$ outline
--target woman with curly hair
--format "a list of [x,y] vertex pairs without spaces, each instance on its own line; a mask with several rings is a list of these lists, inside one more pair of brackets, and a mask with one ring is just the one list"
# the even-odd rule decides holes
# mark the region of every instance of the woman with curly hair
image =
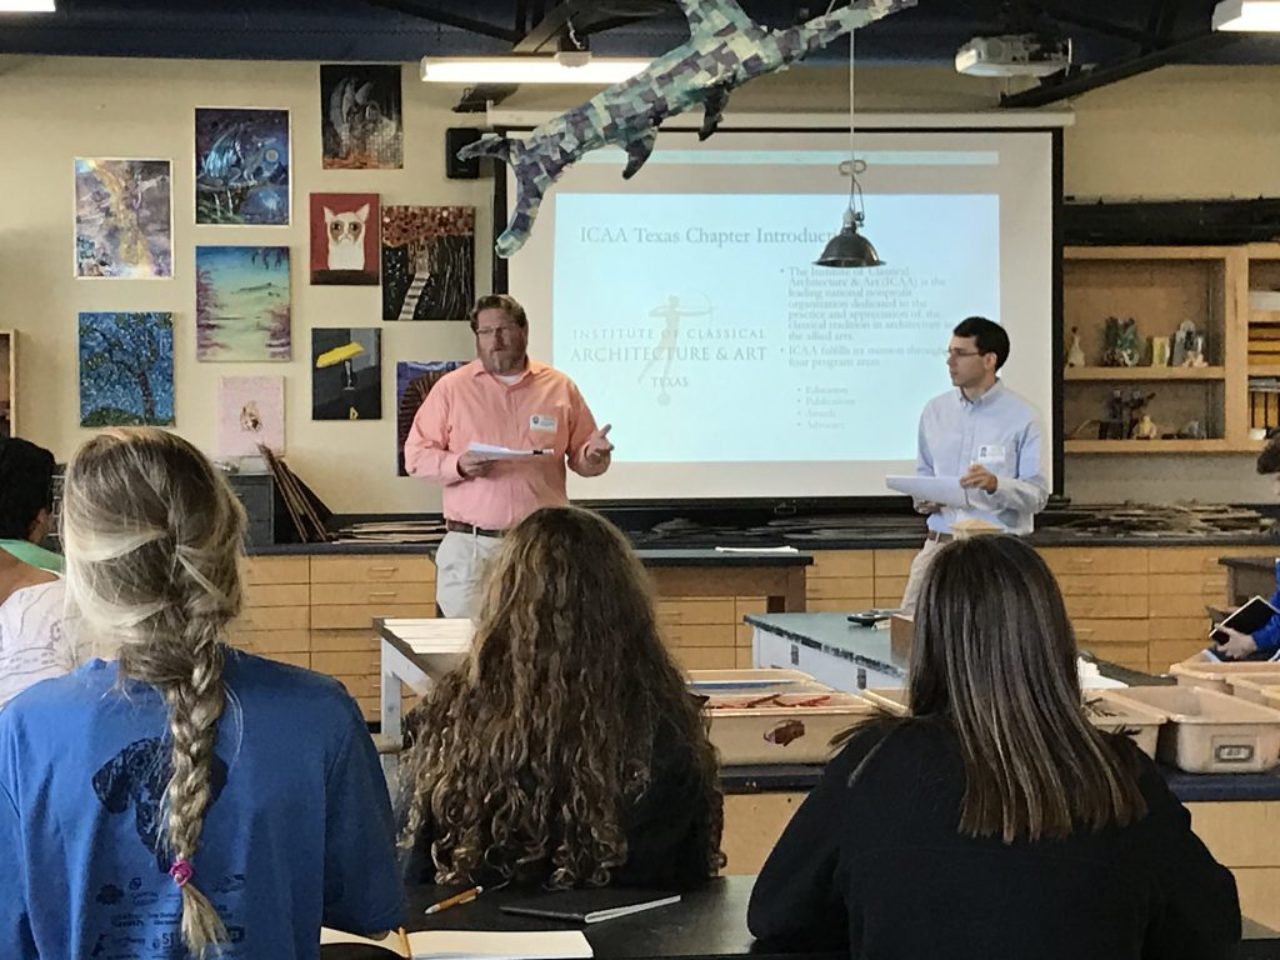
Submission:
[[487,576],[470,660],[441,681],[414,714],[416,735],[405,765],[402,842],[406,882],[489,883],[505,880],[556,889],[606,885],[688,887],[706,880],[724,864],[719,848],[723,814],[716,759],[698,707],[662,643],[644,571],[623,535],[605,520],[583,509],[555,507],[537,510],[507,534]]

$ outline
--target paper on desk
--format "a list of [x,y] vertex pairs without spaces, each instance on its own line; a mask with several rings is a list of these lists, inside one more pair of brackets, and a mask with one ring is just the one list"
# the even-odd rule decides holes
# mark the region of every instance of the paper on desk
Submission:
[[[526,931],[519,932],[456,930],[417,931],[408,935],[411,960],[433,960],[437,958],[483,958],[487,960],[523,960],[527,958],[555,958],[559,960],[573,960],[593,957],[593,951],[584,934],[578,930]],[[350,943],[381,947],[397,955],[404,955],[396,934],[379,941],[322,928],[320,942],[324,944]]]
[[747,547],[716,546],[714,551],[729,554],[792,554],[800,552],[793,546]]
[[887,475],[884,480],[890,489],[907,494],[919,500],[960,508],[970,507],[965,488],[960,486],[959,477],[934,477],[911,475]]
[[528,450],[518,450],[503,446],[477,442],[472,441],[468,447],[468,451],[482,456],[488,459],[518,459],[536,456],[543,456],[552,454],[554,450],[537,448]]

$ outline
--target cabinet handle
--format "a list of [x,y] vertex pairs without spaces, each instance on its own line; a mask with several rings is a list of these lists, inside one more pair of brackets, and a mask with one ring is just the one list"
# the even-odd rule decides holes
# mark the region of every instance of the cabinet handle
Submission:
[[1078,637],[1092,637],[1095,632],[1093,628],[1078,628],[1075,632]]
[[380,566],[371,566],[367,569],[371,572],[388,573],[392,573],[398,570],[398,565],[384,565]]
[[368,594],[369,599],[380,598],[394,598],[398,596],[398,591],[373,591]]

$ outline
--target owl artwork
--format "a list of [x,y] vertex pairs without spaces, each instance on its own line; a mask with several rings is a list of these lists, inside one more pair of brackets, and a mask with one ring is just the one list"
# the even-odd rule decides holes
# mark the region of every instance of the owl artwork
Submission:
[[310,262],[312,283],[326,285],[377,285],[379,281],[380,226],[381,212],[378,194],[359,194],[325,193],[311,195],[311,239]]
[[365,271],[365,254],[364,237],[369,210],[367,203],[355,211],[335,214],[327,206],[324,210],[328,247],[328,270]]

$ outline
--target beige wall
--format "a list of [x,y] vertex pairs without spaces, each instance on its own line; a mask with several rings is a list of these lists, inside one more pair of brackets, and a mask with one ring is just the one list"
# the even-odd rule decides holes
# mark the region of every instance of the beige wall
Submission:
[[[463,323],[381,324],[378,288],[312,287],[307,281],[306,197],[316,190],[379,192],[384,203],[469,204],[478,207],[477,281],[483,288],[489,278],[490,194],[488,181],[450,181],[443,176],[443,129],[477,120],[449,112],[458,92],[417,83],[413,65],[405,67],[406,163],[404,171],[325,171],[320,168],[318,74],[316,64],[0,57],[0,104],[7,144],[0,165],[5,204],[0,228],[0,326],[19,330],[19,415],[23,434],[66,457],[88,432],[78,427],[76,315],[80,310],[151,309],[175,312],[176,430],[208,449],[214,440],[217,379],[223,375],[282,374],[286,377],[288,461],[339,512],[438,510],[438,493],[417,481],[394,477],[394,362],[471,356],[470,332]],[[1066,191],[1081,196],[1253,196],[1279,193],[1280,141],[1259,118],[1271,115],[1280,68],[1168,68],[1077,99],[1077,125],[1066,133]],[[168,281],[73,281],[72,276],[72,160],[74,156],[156,156],[174,160],[175,278]],[[193,226],[192,111],[196,105],[287,107],[292,113],[295,224],[287,229]],[[295,360],[286,364],[199,364],[194,361],[192,253],[198,243],[287,243],[292,247]],[[1250,475],[1250,458],[1074,457],[1068,462],[1067,493],[1079,499],[1269,499],[1268,487]],[[309,330],[313,325],[381,326],[384,352],[384,420],[359,423],[310,421]],[[972,110],[993,106],[1001,85],[959,77],[948,69],[872,68],[858,71],[859,109]],[[756,81],[734,95],[731,110],[843,110],[847,102],[846,71],[814,67]],[[582,99],[582,90],[528,90],[503,106],[528,109],[568,107]]]

